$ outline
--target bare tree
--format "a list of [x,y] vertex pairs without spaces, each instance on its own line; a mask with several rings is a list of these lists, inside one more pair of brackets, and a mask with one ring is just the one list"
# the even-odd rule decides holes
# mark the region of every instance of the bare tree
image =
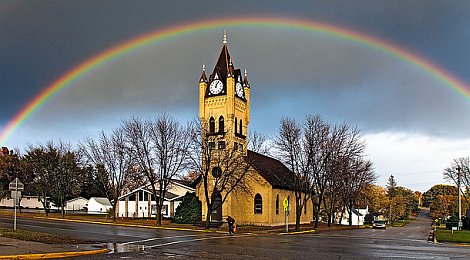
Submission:
[[[457,186],[458,184],[458,172],[457,168],[460,168],[460,183],[464,186],[464,190],[470,191],[470,157],[459,157],[461,158],[454,159],[450,166],[444,169],[443,175],[445,180],[452,182]],[[470,198],[468,197],[469,193],[464,191],[463,195],[464,197],[467,202]]]
[[329,161],[331,157],[331,149],[332,145],[331,142],[330,126],[324,122],[322,118],[318,115],[313,116],[307,116],[305,124],[305,148],[309,162],[309,171],[311,176],[310,181],[310,185],[311,193],[315,193],[315,196],[312,196],[312,201],[314,206],[315,218],[315,227],[317,227],[319,222],[319,217],[329,177],[329,171],[325,168],[329,165]]
[[296,214],[296,230],[300,230],[300,222],[302,211],[310,197],[310,180],[312,176],[309,171],[310,161],[306,147],[308,147],[301,126],[296,123],[294,119],[288,118],[283,118],[280,124],[278,136],[275,142],[277,148],[279,152],[279,156],[284,163],[289,167],[291,174],[290,179],[294,190]]
[[136,117],[123,121],[123,126],[126,132],[127,140],[138,163],[141,170],[145,176],[147,182],[151,187],[152,192],[157,202],[156,207],[157,225],[161,226],[163,204],[167,191],[173,180],[177,178],[187,166],[188,149],[190,142],[189,127],[184,127],[177,121],[170,116],[165,114],[161,114],[153,121],[143,121]]
[[269,144],[269,140],[266,136],[259,132],[255,131],[251,131],[249,136],[248,143],[248,149],[254,152],[262,154],[267,155],[271,154],[271,150],[272,146]]
[[190,152],[189,160],[191,170],[199,173],[201,180],[207,209],[206,216],[206,228],[209,228],[211,220],[211,212],[221,207],[228,197],[234,191],[239,191],[249,193],[249,187],[245,177],[246,177],[249,168],[244,151],[241,151],[237,148],[227,144],[232,144],[232,138],[222,133],[211,133],[207,122],[197,119],[192,124]]
[[101,190],[102,194],[110,201],[113,209],[113,220],[115,223],[117,213],[116,208],[119,201],[119,197],[123,195],[129,175],[135,170],[133,157],[126,144],[125,134],[122,128],[114,129],[111,135],[107,135],[103,130],[97,140],[87,138],[80,146],[87,163],[94,167],[96,178],[99,184],[98,186]]

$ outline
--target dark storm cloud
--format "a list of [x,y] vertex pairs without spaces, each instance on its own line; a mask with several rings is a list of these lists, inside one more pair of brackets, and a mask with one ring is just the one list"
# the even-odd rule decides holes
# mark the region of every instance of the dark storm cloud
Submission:
[[[470,83],[470,76],[466,70],[470,65],[470,59],[462,56],[470,42],[467,24],[469,1],[261,1],[214,1],[138,1],[61,1],[18,1],[14,9],[0,17],[0,35],[5,35],[0,46],[0,73],[2,105],[0,112],[0,124],[5,122],[46,86],[58,77],[84,60],[120,42],[156,29],[188,22],[228,16],[276,16],[309,19],[348,27],[395,42],[411,50],[419,52]],[[469,120],[454,118],[468,109],[467,102],[448,91],[439,83],[411,67],[400,70],[402,63],[365,49],[353,49],[343,42],[321,36],[299,35],[292,31],[265,30],[260,32],[234,30],[228,34],[236,66],[247,67],[250,78],[255,83],[253,91],[257,103],[252,105],[265,117],[269,109],[277,110],[275,101],[285,103],[286,111],[302,115],[307,112],[318,112],[338,121],[346,120],[372,131],[384,129],[408,129],[441,134],[462,134],[462,128],[447,129],[448,125],[462,124],[465,128],[470,126]],[[201,63],[212,65],[220,47],[220,32],[216,30],[201,37],[185,38],[187,45],[156,46],[155,53],[146,53],[135,60],[130,59],[96,71],[50,101],[54,109],[40,111],[44,124],[56,120],[56,111],[84,111],[76,119],[89,118],[90,113],[112,111],[116,116],[121,112],[165,109],[182,111],[197,106],[194,96],[197,90],[185,88],[193,85],[199,76]],[[298,98],[312,103],[313,109],[296,106]]]

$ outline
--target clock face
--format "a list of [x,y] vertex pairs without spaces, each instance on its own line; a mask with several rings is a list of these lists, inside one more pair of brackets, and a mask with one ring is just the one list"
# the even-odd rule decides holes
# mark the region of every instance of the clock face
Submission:
[[243,85],[242,87],[241,83],[237,82],[236,85],[236,93],[238,97],[242,98],[244,93],[243,92]]
[[223,83],[219,80],[215,80],[210,84],[210,88],[209,89],[212,94],[219,94],[223,89]]

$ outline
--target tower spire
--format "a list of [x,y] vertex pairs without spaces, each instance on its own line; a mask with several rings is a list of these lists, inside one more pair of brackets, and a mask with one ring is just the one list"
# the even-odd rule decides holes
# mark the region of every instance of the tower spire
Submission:
[[227,38],[226,31],[224,28],[223,42],[223,44],[227,44]]
[[200,82],[206,82],[207,84],[207,78],[205,72],[205,64],[203,64],[202,67],[202,73],[200,78]]

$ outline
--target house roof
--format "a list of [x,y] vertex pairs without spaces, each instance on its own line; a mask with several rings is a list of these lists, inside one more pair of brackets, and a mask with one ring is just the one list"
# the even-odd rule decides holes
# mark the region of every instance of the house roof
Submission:
[[84,200],[88,201],[88,200],[82,197],[76,197],[78,198],[74,198],[66,201],[66,203],[70,203],[78,200]]
[[111,206],[111,205],[110,201],[106,198],[102,197],[93,197],[91,198],[90,199],[90,200],[93,199],[98,203],[106,206]]
[[250,165],[264,178],[275,188],[285,189],[290,190],[294,189],[292,181],[292,173],[283,163],[276,159],[248,150],[247,153],[247,160]]

